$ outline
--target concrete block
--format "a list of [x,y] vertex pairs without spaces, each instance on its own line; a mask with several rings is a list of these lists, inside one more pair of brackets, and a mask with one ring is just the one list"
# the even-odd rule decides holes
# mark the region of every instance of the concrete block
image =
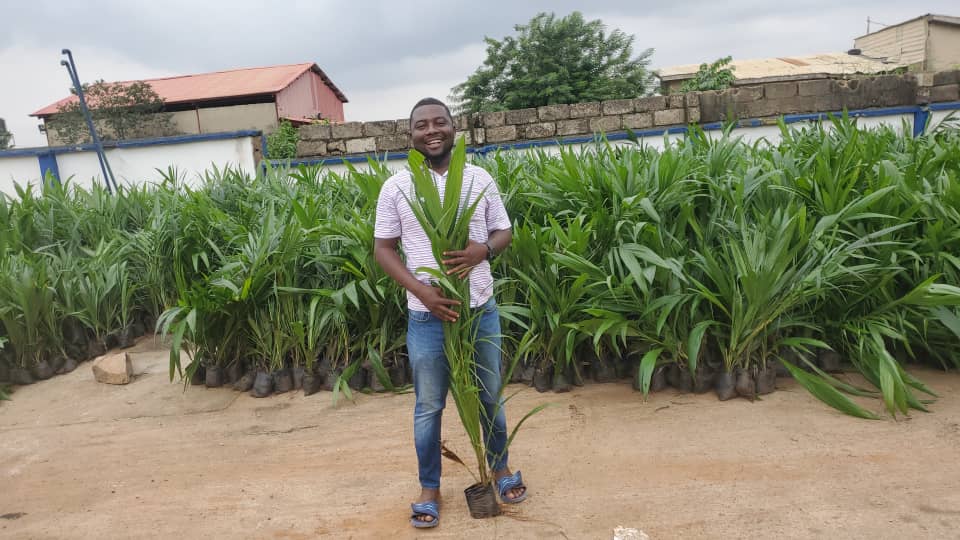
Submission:
[[657,126],[681,124],[685,123],[684,114],[684,109],[667,109],[669,110],[654,111],[654,124]]
[[308,124],[299,128],[299,136],[301,141],[306,140],[326,140],[331,138],[331,125],[313,124]]
[[556,105],[543,106],[538,108],[538,117],[540,121],[547,122],[551,122],[559,120],[564,120],[569,118],[569,112],[570,106],[565,104],[560,104]]
[[817,79],[819,80],[800,81],[798,84],[798,94],[801,96],[813,96],[826,95],[834,92],[834,81],[827,79]]
[[346,152],[350,154],[367,153],[376,151],[376,139],[373,137],[366,137],[368,138],[350,139],[346,141]]
[[335,124],[331,125],[331,137],[335,139],[343,139],[358,138],[363,136],[363,122],[347,122],[342,124]]
[[622,120],[620,116],[603,116],[603,117],[590,118],[590,128],[591,132],[600,132],[605,133],[619,131],[622,129]]
[[647,112],[643,113],[639,113],[624,115],[622,119],[622,124],[623,128],[632,130],[649,128],[653,126],[653,113]]
[[521,126],[522,139],[538,139],[552,137],[556,135],[556,124],[552,122],[544,122],[542,123],[530,124]]
[[530,108],[526,109],[522,109],[506,111],[505,114],[505,120],[506,124],[514,124],[514,125],[535,123],[539,120],[538,113],[536,108]]
[[960,101],[960,84],[950,84],[935,86],[930,88],[930,103],[943,102]]
[[327,149],[327,141],[311,140],[300,140],[297,144],[297,157],[321,156],[326,155]]
[[638,98],[634,100],[634,107],[636,112],[646,112],[665,109],[667,108],[667,100],[665,96],[649,96],[651,97]]
[[505,125],[505,112],[502,111],[495,112],[483,113],[481,117],[481,127],[488,128],[500,127]]
[[622,99],[620,100],[610,100],[602,102],[602,114],[608,116],[632,113],[634,112],[634,104],[632,99]]
[[366,137],[387,135],[391,135],[395,133],[397,128],[396,121],[376,121],[372,122],[365,122],[363,125],[363,135]]
[[593,117],[601,115],[601,106],[600,102],[587,102],[583,103],[571,104],[569,110],[569,117],[572,119]]
[[376,145],[377,151],[399,151],[409,149],[411,146],[411,141],[409,135],[405,134],[395,134],[393,135],[387,135],[376,137]]
[[517,127],[514,125],[508,125],[506,126],[502,126],[490,128],[485,128],[485,137],[487,142],[490,143],[513,141],[517,140]]
[[556,122],[556,134],[559,136],[567,136],[585,134],[589,134],[591,131],[589,118],[570,119]]
[[796,82],[783,82],[779,83],[772,83],[764,85],[764,97],[767,99],[779,99],[792,97],[798,95],[798,86]]

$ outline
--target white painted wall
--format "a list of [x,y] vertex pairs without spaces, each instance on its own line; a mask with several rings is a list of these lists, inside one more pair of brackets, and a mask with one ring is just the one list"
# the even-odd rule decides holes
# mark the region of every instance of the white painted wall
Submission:
[[[228,165],[254,175],[256,168],[254,157],[254,145],[259,143],[259,137],[242,137],[236,138],[186,142],[174,144],[107,149],[106,155],[117,183],[121,185],[137,185],[160,180],[161,176],[157,170],[166,171],[168,167],[175,166],[188,183],[195,185],[198,179],[214,165],[222,169]],[[102,176],[96,153],[91,151],[57,154],[57,161],[61,179],[70,178],[72,183],[86,187],[91,186],[93,182],[102,182]],[[34,156],[20,157],[5,157],[0,154],[0,188],[5,193],[14,194],[12,179],[20,183],[37,183],[40,178],[38,158]]]
[[38,185],[41,179],[38,157],[34,156],[20,156],[16,157],[10,157],[0,158],[0,192],[13,196],[16,192],[14,186],[15,182],[21,185],[31,184]]

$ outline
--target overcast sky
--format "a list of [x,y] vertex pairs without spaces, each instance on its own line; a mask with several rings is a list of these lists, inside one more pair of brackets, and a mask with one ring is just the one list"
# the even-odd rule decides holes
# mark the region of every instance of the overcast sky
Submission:
[[69,77],[60,63],[62,48],[72,48],[82,81],[125,80],[315,61],[348,97],[346,120],[373,120],[405,117],[414,101],[427,95],[443,98],[481,64],[485,56],[484,36],[503,38],[540,11],[554,11],[559,17],[575,10],[635,36],[634,51],[653,47],[652,68],[709,61],[729,54],[741,59],[846,51],[866,29],[867,18],[891,25],[927,13],[960,15],[958,1],[822,0],[775,2],[741,0],[653,2],[594,0],[590,2],[494,0],[482,2],[291,0],[277,2],[233,0],[131,2],[115,0],[64,1],[42,0],[0,0],[0,111],[19,148],[46,144],[31,113],[69,94]]

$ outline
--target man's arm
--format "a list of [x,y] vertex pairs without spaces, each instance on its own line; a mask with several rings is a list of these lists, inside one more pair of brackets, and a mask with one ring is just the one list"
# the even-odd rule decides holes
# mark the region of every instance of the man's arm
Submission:
[[468,244],[463,250],[449,251],[443,254],[446,259],[442,262],[450,269],[445,272],[449,275],[454,274],[461,278],[465,278],[474,267],[486,259],[488,252],[487,243],[495,256],[505,250],[512,241],[512,229],[502,229],[492,231],[486,244],[476,242],[468,239]]
[[440,289],[420,282],[405,266],[397,250],[399,238],[375,238],[374,251],[375,259],[385,272],[405,289],[413,294],[439,319],[445,321],[456,321],[458,314],[449,306],[456,306],[461,303],[456,300],[445,298]]

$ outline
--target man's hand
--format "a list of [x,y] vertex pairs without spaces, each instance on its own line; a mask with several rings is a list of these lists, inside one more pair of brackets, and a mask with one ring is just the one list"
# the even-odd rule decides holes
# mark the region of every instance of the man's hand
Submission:
[[458,317],[458,313],[449,307],[452,306],[459,306],[460,302],[457,300],[446,298],[439,287],[424,285],[415,292],[415,294],[430,312],[439,319],[446,322],[455,322]]
[[443,264],[450,268],[446,273],[447,275],[454,274],[461,278],[466,278],[473,267],[479,264],[486,259],[488,250],[485,244],[479,243],[469,239],[467,245],[463,250],[449,251],[443,253],[444,259]]

